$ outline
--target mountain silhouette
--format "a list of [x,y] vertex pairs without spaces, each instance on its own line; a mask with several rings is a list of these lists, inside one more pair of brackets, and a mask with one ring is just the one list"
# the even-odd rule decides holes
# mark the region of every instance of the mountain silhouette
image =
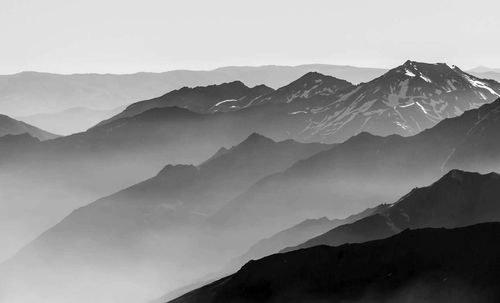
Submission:
[[37,138],[40,140],[48,140],[53,139],[59,137],[59,136],[48,132],[28,124],[21,121],[16,120],[8,116],[4,115],[0,115],[0,137],[7,135],[13,135],[28,134],[33,137]]
[[456,229],[431,229],[405,230],[399,234],[386,239],[358,244],[348,244],[335,247],[319,246],[271,256],[255,261],[249,262],[236,273],[170,301],[173,303],[216,302],[368,302],[496,302],[500,299],[498,269],[500,265],[498,258],[500,251],[500,223],[485,223]]

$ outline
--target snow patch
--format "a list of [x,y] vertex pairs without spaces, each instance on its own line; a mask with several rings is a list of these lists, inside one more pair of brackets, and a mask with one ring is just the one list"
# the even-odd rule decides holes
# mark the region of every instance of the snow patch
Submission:
[[420,74],[420,78],[421,78],[425,81],[429,83],[432,83],[432,81],[427,77],[422,74]]
[[490,93],[499,97],[500,97],[500,94],[499,94],[490,87],[483,82],[476,79],[473,79],[467,75],[463,75],[464,78],[469,81],[470,84],[475,87],[485,89],[489,91]]
[[224,103],[231,102],[235,102],[239,100],[233,99],[227,99],[229,100],[224,100],[219,102],[214,105],[214,107],[216,107]]
[[400,105],[401,108],[405,108],[411,106],[415,104],[415,102],[410,103],[405,105]]
[[416,75],[407,69],[405,69],[405,75],[412,77],[416,77]]
[[415,102],[421,109],[425,114],[428,114],[427,110],[418,102]]
[[297,111],[289,113],[291,115],[293,115],[303,113],[308,113],[306,111],[300,110],[302,111]]

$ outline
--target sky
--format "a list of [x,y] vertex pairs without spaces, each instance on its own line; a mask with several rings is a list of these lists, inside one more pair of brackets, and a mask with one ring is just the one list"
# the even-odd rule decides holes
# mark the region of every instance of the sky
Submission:
[[447,62],[467,69],[481,65],[500,68],[499,10],[500,1],[496,0],[421,0],[417,1],[399,0],[302,0],[117,0],[0,0],[0,74],[9,74],[28,70],[61,73],[128,73],[142,71],[157,72],[178,69],[206,70],[229,65],[291,65],[318,63],[390,68],[398,65],[409,59],[428,62]]

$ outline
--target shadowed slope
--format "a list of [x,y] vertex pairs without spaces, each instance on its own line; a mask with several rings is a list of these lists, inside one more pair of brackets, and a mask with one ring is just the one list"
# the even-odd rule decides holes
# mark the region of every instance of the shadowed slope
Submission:
[[500,223],[486,223],[452,230],[436,229],[407,230],[391,238],[359,244],[352,244],[335,247],[319,246],[287,253],[274,255],[248,263],[236,273],[185,295],[170,302],[175,303],[193,303],[308,302],[421,302],[429,303],[448,302],[497,302],[500,298],[500,292],[498,288],[500,264]]

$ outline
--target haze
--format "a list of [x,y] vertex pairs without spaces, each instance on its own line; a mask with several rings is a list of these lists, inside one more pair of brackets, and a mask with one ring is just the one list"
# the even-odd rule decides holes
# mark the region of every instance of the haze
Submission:
[[498,1],[488,0],[475,1],[473,7],[466,1],[426,0],[410,5],[401,5],[401,1],[387,0],[382,3],[373,1],[283,1],[236,1],[222,0],[214,1],[104,0],[74,1],[52,0],[43,1],[27,0],[3,0],[0,15],[0,34],[2,38],[0,53],[0,75],[30,70],[60,73],[126,73],[142,71],[161,71],[177,69],[209,69],[229,65],[298,64],[314,62],[387,68],[398,65],[408,59],[430,62],[449,62],[467,69],[480,65],[500,67],[500,42],[495,38],[500,24],[497,14],[500,5]]

